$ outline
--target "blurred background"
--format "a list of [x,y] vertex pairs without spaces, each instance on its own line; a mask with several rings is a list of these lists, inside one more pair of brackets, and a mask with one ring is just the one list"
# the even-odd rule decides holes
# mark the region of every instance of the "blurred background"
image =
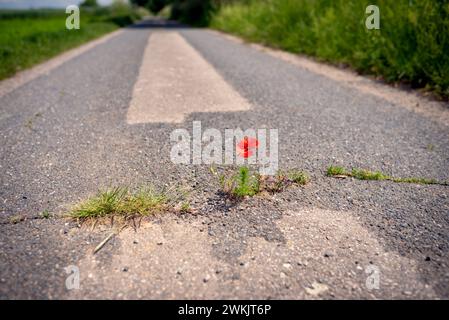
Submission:
[[[344,67],[349,67],[363,74],[370,74],[383,81],[419,89],[424,93],[443,100],[448,100],[449,94],[449,0],[282,0],[96,0],[0,0],[0,80],[5,78],[74,46],[135,22],[146,17],[158,17],[174,20],[197,27],[209,27],[235,34],[251,41],[309,56]],[[81,8],[81,30],[65,30],[65,7],[70,4],[78,4]],[[366,30],[366,7],[371,4],[377,5],[380,9],[380,30]]]

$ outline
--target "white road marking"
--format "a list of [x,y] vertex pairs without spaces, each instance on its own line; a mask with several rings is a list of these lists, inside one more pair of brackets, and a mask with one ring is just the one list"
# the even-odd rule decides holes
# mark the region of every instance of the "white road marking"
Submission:
[[179,123],[184,121],[186,115],[195,112],[232,112],[250,110],[250,104],[231,87],[215,70],[179,33],[171,31],[157,31],[150,35],[141,66],[138,79],[135,84],[131,101],[127,116],[127,122],[131,124],[165,122]]

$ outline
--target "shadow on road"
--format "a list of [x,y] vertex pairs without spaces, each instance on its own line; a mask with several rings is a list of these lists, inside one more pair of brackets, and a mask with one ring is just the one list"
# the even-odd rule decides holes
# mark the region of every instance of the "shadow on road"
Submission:
[[191,28],[190,26],[183,24],[173,20],[168,20],[160,18],[148,18],[150,19],[145,19],[141,21],[127,27],[127,28],[136,29],[150,28],[177,29],[181,28],[186,29]]

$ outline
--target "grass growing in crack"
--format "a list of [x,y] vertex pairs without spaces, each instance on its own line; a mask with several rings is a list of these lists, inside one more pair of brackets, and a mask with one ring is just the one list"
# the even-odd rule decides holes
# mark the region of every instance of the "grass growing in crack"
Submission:
[[50,217],[50,212],[47,210],[43,210],[45,211],[41,212],[40,216],[44,219],[49,219]]
[[252,174],[248,167],[243,166],[239,168],[238,172],[230,177],[226,177],[225,175],[220,175],[220,182],[222,186],[223,191],[228,194],[234,197],[239,198],[247,196],[253,196],[259,192],[260,180],[260,176],[257,174]]
[[357,179],[362,180],[380,180],[378,181],[387,180],[391,180],[391,177],[388,176],[378,171],[374,172],[366,170],[358,169],[353,169],[351,173],[351,176]]
[[125,218],[139,216],[146,216],[168,210],[173,207],[174,198],[167,192],[157,192],[151,187],[143,187],[134,192],[126,187],[117,187],[115,188],[100,192],[96,195],[82,202],[73,208],[69,213],[70,218],[85,220],[92,218],[99,218],[117,216]]
[[184,202],[182,202],[179,208],[179,212],[182,213],[190,213],[192,212],[192,208],[191,207],[190,202],[186,201]]
[[397,182],[421,184],[432,184],[445,185],[449,185],[449,183],[439,182],[437,180],[431,179],[421,178],[411,177],[409,178],[392,178],[392,181]]
[[386,180],[401,183],[429,184],[444,185],[449,185],[449,182],[440,182],[436,180],[416,177],[400,178],[390,176],[383,173],[379,171],[372,171],[354,168],[352,171],[348,171],[342,167],[336,166],[330,166],[327,170],[327,176],[344,177],[352,177],[361,180],[371,180],[384,181]]
[[339,176],[348,175],[343,167],[335,166],[329,166],[327,170],[327,175],[330,176]]
[[274,193],[281,192],[291,185],[295,184],[300,185],[304,185],[308,183],[310,179],[305,172],[297,170],[291,170],[286,172],[282,171],[278,171],[276,175],[272,176],[262,176],[257,173],[252,173],[248,167],[243,166],[238,169],[238,172],[230,176],[227,176],[223,174],[219,176],[221,186],[224,193],[229,195],[234,198],[251,197],[265,191],[265,192]]
[[305,173],[306,172],[296,170],[292,170],[287,173],[287,177],[293,182],[300,185],[304,185],[308,183],[310,180],[309,176]]

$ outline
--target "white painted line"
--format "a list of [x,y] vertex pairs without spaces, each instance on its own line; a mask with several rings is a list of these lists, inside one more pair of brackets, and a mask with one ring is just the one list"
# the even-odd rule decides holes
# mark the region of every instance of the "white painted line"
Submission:
[[127,122],[131,124],[165,122],[179,123],[184,121],[186,115],[195,112],[232,112],[250,110],[250,104],[225,81],[217,72],[179,33],[170,31],[156,31],[150,35],[141,66],[138,79],[135,84],[131,101],[127,116]]
[[100,44],[104,43],[110,39],[122,33],[124,31],[120,29],[78,47],[65,52],[41,64],[35,66],[30,69],[19,72],[11,78],[6,79],[0,82],[0,97],[1,97],[16,89],[30,81],[44,74],[48,73],[52,70],[58,67],[64,63],[76,57]]

